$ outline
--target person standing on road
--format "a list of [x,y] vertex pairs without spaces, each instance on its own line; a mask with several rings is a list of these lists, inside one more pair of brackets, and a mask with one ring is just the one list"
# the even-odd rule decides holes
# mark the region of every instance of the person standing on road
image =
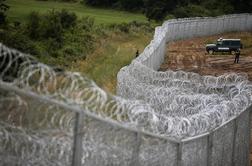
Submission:
[[237,50],[235,53],[235,58],[234,63],[239,63],[240,54],[240,50]]

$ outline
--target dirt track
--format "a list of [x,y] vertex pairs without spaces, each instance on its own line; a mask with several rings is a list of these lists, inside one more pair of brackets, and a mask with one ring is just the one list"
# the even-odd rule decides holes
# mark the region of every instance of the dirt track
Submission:
[[[164,63],[161,66],[160,70],[165,71],[169,69],[176,70],[181,70],[199,73],[199,74],[204,75],[213,75],[218,76],[222,74],[227,73],[233,72],[247,74],[250,81],[252,81],[252,32],[244,32],[240,33],[230,33],[208,37],[203,37],[186,40],[173,42],[169,43],[167,47],[167,52]],[[245,48],[241,50],[241,54],[239,64],[234,64],[234,55],[224,54],[220,54],[222,53],[212,55],[208,55],[205,50],[205,45],[208,43],[215,42],[219,37],[226,38],[240,38]]]

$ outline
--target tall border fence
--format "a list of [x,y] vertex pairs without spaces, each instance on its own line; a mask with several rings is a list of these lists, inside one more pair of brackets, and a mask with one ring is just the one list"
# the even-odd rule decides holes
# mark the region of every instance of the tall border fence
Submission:
[[[239,87],[245,87],[237,100],[241,109],[228,112],[228,120],[218,123],[219,125],[202,133],[191,136],[176,137],[158,133],[150,131],[144,126],[151,126],[157,122],[157,118],[153,112],[152,107],[145,103],[136,99],[134,89],[135,83],[141,82],[140,79],[150,81],[159,78],[166,78],[166,74],[160,74],[156,71],[163,61],[167,42],[191,37],[208,35],[230,31],[236,31],[249,30],[252,26],[252,16],[248,14],[232,15],[213,18],[199,18],[172,20],[166,22],[160,27],[156,28],[154,38],[141,55],[128,66],[121,69],[118,75],[118,94],[124,98],[113,96],[103,91],[92,82],[80,74],[60,71],[37,62],[30,56],[8,48],[0,44],[0,157],[0,165],[37,165],[110,166],[224,166],[245,166],[249,165],[250,135],[250,119],[252,107],[248,106],[251,100],[246,91],[251,87],[244,84],[247,82],[236,80],[240,77],[235,77],[235,81],[231,81],[230,87],[235,87],[235,83],[239,83]],[[148,72],[149,75],[132,76],[132,73],[137,72],[134,67],[139,67],[142,73]],[[191,73],[190,78],[198,77],[201,81],[203,78]],[[140,80],[131,84],[131,78]],[[175,73],[182,78],[184,73]],[[143,119],[152,117],[153,121]],[[218,116],[222,116],[221,112]],[[192,125],[190,129],[194,129]]]
[[[157,76],[162,80],[165,75],[170,75],[163,72],[159,72],[157,71],[164,60],[166,49],[166,44],[172,41],[219,34],[226,32],[243,31],[252,31],[252,14],[236,14],[234,15],[228,15],[217,17],[197,18],[175,19],[164,22],[162,26],[156,27],[154,37],[148,46],[144,50],[139,57],[133,60],[131,64],[121,69],[118,74],[117,95],[127,98],[141,99],[141,92],[146,90],[146,86],[143,86],[143,90],[138,90],[142,85],[141,83],[151,82],[150,79],[153,78],[151,85],[155,87]],[[174,148],[173,157],[167,165],[186,166],[234,166],[249,165],[250,141],[250,128],[251,106],[244,111],[215,129],[204,134],[189,138],[180,140],[179,143],[175,143],[168,141],[171,143],[168,148]],[[140,69],[136,70],[139,65]],[[137,79],[134,81],[130,80],[132,79]]]
[[242,31],[246,31],[251,30],[252,26],[252,14],[236,14],[234,15],[228,15],[216,17],[206,17],[177,19],[165,21],[162,26],[156,27],[154,37],[153,39],[140,55],[139,57],[134,60],[139,62],[155,70],[158,70],[160,66],[163,61],[167,42],[183,39],[186,39],[194,37],[207,36],[216,34],[220,34],[225,32]]

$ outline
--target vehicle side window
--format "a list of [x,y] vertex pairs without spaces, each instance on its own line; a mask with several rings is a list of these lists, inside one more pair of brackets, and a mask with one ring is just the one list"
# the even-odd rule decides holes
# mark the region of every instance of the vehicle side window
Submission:
[[240,45],[240,41],[234,41],[230,44],[233,46],[239,46]]
[[229,46],[230,45],[230,41],[223,41],[223,44],[221,45],[225,46]]

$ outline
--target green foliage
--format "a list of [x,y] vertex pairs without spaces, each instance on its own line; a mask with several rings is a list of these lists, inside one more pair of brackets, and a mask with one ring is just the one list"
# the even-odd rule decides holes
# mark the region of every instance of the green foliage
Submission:
[[143,0],[118,0],[115,6],[116,6],[120,9],[126,10],[129,11],[141,11],[143,7],[144,3],[143,4]]
[[[216,0],[212,0],[210,1],[203,1],[201,4],[204,8],[210,11],[211,11],[211,16],[223,15],[224,14],[233,13],[234,11],[234,7],[230,1],[228,0],[221,0],[223,1]],[[242,12],[241,10],[240,12]]]
[[107,7],[111,8],[111,7],[123,10],[132,11],[137,11],[142,10],[143,6],[143,0],[83,0],[85,4],[92,6],[101,7]]
[[31,12],[31,13],[28,18],[27,29],[28,36],[33,39],[38,39],[40,36],[40,30],[42,19],[38,12]]
[[127,23],[135,20],[138,21],[146,22],[147,20],[143,14],[137,13],[131,13],[123,11],[118,11],[111,9],[105,9],[90,7],[82,3],[72,3],[62,2],[48,1],[26,0],[8,0],[7,3],[11,8],[12,9],[8,11],[8,19],[9,21],[13,21],[26,22],[29,14],[33,11],[36,11],[40,13],[40,14],[44,14],[48,12],[48,10],[55,9],[55,11],[62,11],[60,10],[64,9],[68,10],[71,14],[71,12],[77,13],[76,14],[80,20],[81,17],[85,17],[89,16],[95,18],[95,24],[105,24],[107,25],[113,23],[121,23],[125,22]]
[[[135,56],[136,49],[143,50],[146,45],[151,40],[153,30],[153,26],[147,22],[142,22],[146,20],[139,14],[132,14],[125,12],[120,12],[112,10],[89,8],[77,3],[55,3],[51,1],[45,2],[41,2],[33,0],[22,0],[24,3],[19,0],[7,0],[11,3],[12,10],[8,14],[10,13],[10,20],[6,26],[6,28],[0,27],[0,41],[8,46],[36,56],[41,62],[69,70],[80,71],[86,74],[97,81],[100,85],[108,90],[115,90],[116,84],[116,74],[121,67],[127,65]],[[44,35],[46,30],[50,28],[49,23],[52,27],[60,23],[63,31],[61,35],[62,41],[58,42],[57,37],[50,35]],[[65,16],[61,10],[64,6],[71,11],[75,11],[78,15],[78,19],[72,23],[67,18],[62,21],[62,16]],[[28,13],[32,9],[37,12]],[[54,12],[47,9],[55,8]],[[113,26],[109,26],[111,23],[117,23]],[[86,17],[87,13],[92,16]],[[63,25],[66,20],[67,24]],[[27,7],[27,3],[29,3],[29,7]],[[121,26],[121,22],[125,22]],[[132,20],[139,20],[137,21],[130,21]],[[94,17],[97,17],[98,21]],[[66,12],[71,13],[67,10]]]
[[53,1],[66,2],[78,2],[80,0],[36,0],[39,1]]
[[190,5],[183,7],[179,7],[174,10],[173,11],[173,15],[178,18],[193,17],[204,17],[213,15],[210,11],[201,6],[197,5]]
[[84,2],[88,5],[95,6],[104,7],[108,7],[114,4],[117,0],[84,0]]
[[96,6],[109,7],[113,7],[130,11],[143,11],[148,19],[151,20],[162,21],[168,15],[172,14],[178,17],[192,17],[199,16],[197,17],[206,16],[215,16],[224,14],[237,13],[251,12],[252,8],[252,0],[239,0],[241,1],[234,0],[228,1],[230,0],[221,0],[223,1],[215,0],[85,0],[85,3],[89,5]]
[[67,28],[74,27],[76,25],[77,17],[75,13],[67,11],[66,9],[62,9],[64,10],[60,10],[62,11],[58,13],[59,15],[61,24],[63,28]]
[[[11,24],[7,25],[1,32],[0,42],[1,42],[9,46],[30,54],[36,55],[43,60],[49,60],[53,63],[57,64],[59,63],[55,63],[56,59],[60,59],[59,62],[62,65],[67,64],[62,57],[69,56],[77,56],[71,60],[76,59],[86,53],[93,48],[94,38],[91,31],[94,25],[93,21],[90,19],[83,20],[79,23],[77,28],[77,16],[73,13],[69,12],[65,10],[59,11],[52,10],[44,14],[40,14],[37,12],[31,12],[29,15],[28,20],[26,24],[19,25],[19,24],[13,27]],[[90,31],[86,31],[88,26],[89,30]],[[48,58],[43,57],[48,55]]]
[[252,1],[250,0],[238,0],[240,1],[236,0],[230,0],[230,4],[232,4],[233,9],[235,13],[245,12],[246,13],[251,13],[252,9]]
[[92,29],[95,27],[95,23],[94,25],[95,21],[94,18],[87,16],[88,17],[84,17],[80,20],[81,24],[78,26],[81,26],[81,28],[89,32],[93,30]]
[[23,32],[24,27],[20,27],[16,29],[17,28],[8,27],[8,29],[0,31],[0,42],[4,43],[5,44],[21,51],[26,52],[31,54],[36,55],[38,54],[35,44],[30,40],[28,36],[26,36],[24,30]]
[[32,12],[29,16],[28,19],[27,28],[27,32],[30,38],[33,39],[39,39],[44,38],[42,39],[47,39],[51,38],[56,40],[57,42],[61,43],[63,39],[62,40],[63,31],[63,27],[61,23],[61,18],[59,14],[60,13],[53,10],[51,11],[44,15],[38,15],[40,14],[36,12]]
[[189,13],[187,13],[187,11],[185,7],[180,7],[176,8],[173,12],[173,15],[177,18],[183,18],[188,17]]
[[6,12],[9,8],[8,4],[7,6],[5,2],[7,0],[0,0],[0,25],[5,23],[6,21]]
[[128,25],[130,24],[124,23],[120,24],[114,24],[110,25],[110,28],[116,29],[120,31],[125,33],[129,33],[130,26]]
[[116,32],[117,31],[125,33],[135,32],[139,32],[142,31],[144,33],[149,33],[153,31],[154,31],[154,27],[149,23],[145,23],[134,21],[133,22],[127,23],[117,24],[113,24],[109,25],[109,28]]
[[41,35],[42,37],[47,39],[52,38],[56,40],[59,43],[63,42],[63,37],[62,39],[63,31],[63,27],[61,23],[61,20],[59,16],[58,12],[57,12],[53,10],[51,11],[45,15],[44,16],[42,20],[40,31],[41,31]]
[[152,19],[157,21],[161,21],[165,18],[169,11],[173,10],[176,6],[177,5],[176,1],[172,0],[157,0],[159,1],[153,0],[143,0],[145,9],[144,11],[147,18],[150,20]]
[[68,39],[65,41],[65,45],[66,47],[63,51],[69,56],[76,55],[80,58],[85,59],[87,54],[93,51],[95,47],[96,37],[97,34],[95,30],[96,30],[96,28],[93,22],[95,21],[93,19],[89,17],[85,17],[78,21],[78,23],[76,27],[70,30],[65,32],[65,39]]
[[14,28],[12,24],[10,24],[0,32],[0,42],[22,51],[37,56],[43,63],[58,65],[68,67],[74,62],[81,60],[85,60],[94,50],[97,46],[99,40],[106,38],[112,33],[116,32],[122,34],[120,33],[131,34],[129,33],[150,32],[154,29],[147,23],[143,23],[135,21],[130,23],[114,24],[110,26],[106,25],[96,25],[93,17],[84,17],[78,20],[76,15],[66,10],[57,11],[55,10],[51,10],[44,14],[36,12],[31,12],[28,17],[28,22],[21,24],[15,24]]
[[42,39],[48,39],[49,42],[52,47],[58,49],[62,47],[64,41],[63,39],[64,33],[64,29],[68,29],[76,26],[77,18],[77,16],[73,13],[68,12],[67,10],[63,9],[63,10],[59,12],[54,10],[50,11],[46,14],[45,15],[41,15],[37,12],[33,12],[29,15],[26,30],[29,37],[34,40]]
[[189,4],[189,5],[185,7],[187,11],[189,17],[202,17],[211,16],[211,11],[210,11],[207,9],[199,5],[197,5]]

